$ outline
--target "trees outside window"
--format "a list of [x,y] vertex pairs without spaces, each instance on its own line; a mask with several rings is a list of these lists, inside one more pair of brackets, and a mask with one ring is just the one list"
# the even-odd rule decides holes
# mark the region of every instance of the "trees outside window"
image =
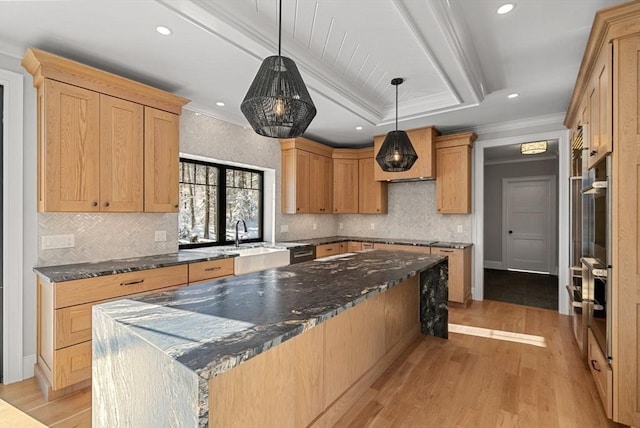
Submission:
[[263,171],[247,169],[180,158],[180,199],[179,222],[179,243],[181,248],[197,247],[229,244],[235,240],[235,226],[237,221],[244,220],[247,226],[246,234],[243,227],[239,228],[241,239],[245,241],[263,241]]

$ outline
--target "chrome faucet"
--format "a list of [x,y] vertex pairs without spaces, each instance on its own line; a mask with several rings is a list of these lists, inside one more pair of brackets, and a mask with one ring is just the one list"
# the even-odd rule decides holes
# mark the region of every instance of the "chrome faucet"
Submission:
[[238,227],[240,223],[242,223],[244,227],[244,232],[247,233],[247,228],[246,224],[244,220],[239,220],[236,222],[235,229],[235,246],[238,247],[239,247],[239,234]]

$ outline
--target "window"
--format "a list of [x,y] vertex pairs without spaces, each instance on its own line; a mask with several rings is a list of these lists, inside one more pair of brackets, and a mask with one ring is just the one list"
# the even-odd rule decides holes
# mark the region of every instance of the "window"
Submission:
[[261,171],[180,158],[180,183],[179,238],[180,248],[189,248],[218,245],[231,244],[235,239],[236,223],[243,219],[248,230],[245,233],[242,223],[238,224],[239,236],[244,242],[263,241],[263,172]]

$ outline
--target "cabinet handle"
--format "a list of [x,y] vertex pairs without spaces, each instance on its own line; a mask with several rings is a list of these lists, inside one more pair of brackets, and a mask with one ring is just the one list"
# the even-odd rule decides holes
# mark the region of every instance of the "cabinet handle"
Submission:
[[109,202],[105,202],[104,205],[105,207],[109,207],[110,203]]
[[451,250],[447,250],[441,249],[440,252],[447,253],[452,253],[455,251]]
[[300,208],[295,209],[298,211],[300,211]]
[[216,271],[221,269],[221,267],[219,266],[215,267],[210,267],[205,269],[205,271]]
[[594,370],[600,372],[601,370],[598,365],[597,361],[592,359],[591,361],[591,365]]
[[92,204],[93,207],[97,207],[98,206],[98,202],[94,201]]
[[123,286],[129,286],[139,284],[144,282],[144,279],[138,279],[140,280],[136,280],[125,282],[121,282],[120,285]]
[[174,208],[178,208],[179,206],[180,205],[176,204],[175,203]]
[[596,150],[592,150],[590,153],[590,156],[594,156],[598,153],[597,152]]
[[333,248],[328,248],[324,251],[330,252],[328,251],[333,251]]
[[376,209],[377,212],[381,211],[379,210],[381,209]]

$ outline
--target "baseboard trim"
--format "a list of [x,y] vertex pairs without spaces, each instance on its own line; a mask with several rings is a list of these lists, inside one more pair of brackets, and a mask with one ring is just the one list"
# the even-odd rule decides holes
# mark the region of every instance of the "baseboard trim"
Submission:
[[483,264],[484,268],[490,269],[505,270],[502,261],[489,261],[485,260]]
[[22,370],[22,378],[25,379],[30,378],[34,376],[34,367],[36,363],[37,359],[35,354],[30,354],[32,355],[25,356],[23,357]]

